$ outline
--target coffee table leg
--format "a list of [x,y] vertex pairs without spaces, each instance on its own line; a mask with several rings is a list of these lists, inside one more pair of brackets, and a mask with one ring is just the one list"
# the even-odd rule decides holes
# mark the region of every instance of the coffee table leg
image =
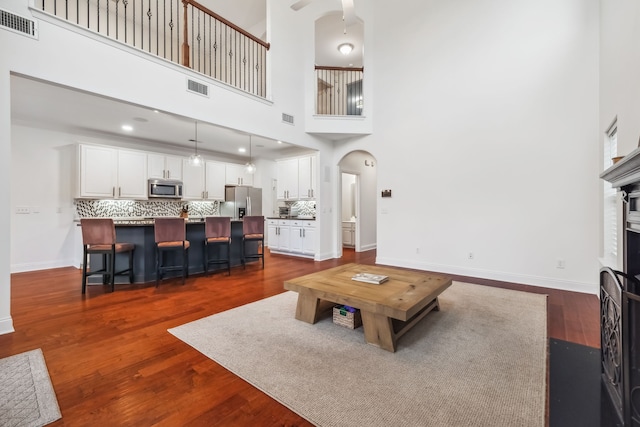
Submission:
[[361,310],[361,314],[365,338],[366,342],[391,352],[395,352],[396,337],[393,332],[392,319],[383,315],[367,312]]
[[309,294],[305,292],[300,292],[298,296],[296,312],[295,319],[303,321],[312,324],[316,323],[318,319],[318,314],[319,304],[320,300],[314,296]]

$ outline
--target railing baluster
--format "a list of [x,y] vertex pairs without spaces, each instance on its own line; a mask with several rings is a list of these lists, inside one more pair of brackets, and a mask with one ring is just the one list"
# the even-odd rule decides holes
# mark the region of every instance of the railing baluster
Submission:
[[[266,93],[266,65],[268,44],[245,31],[193,0],[36,0],[36,7],[72,22],[83,27],[160,57],[177,62],[198,72],[255,95],[264,97]],[[353,82],[353,76],[348,84],[345,79],[344,85],[353,83],[350,94],[358,101],[361,97],[361,87]],[[182,15],[179,9],[182,1]],[[80,20],[81,14],[86,22]]]

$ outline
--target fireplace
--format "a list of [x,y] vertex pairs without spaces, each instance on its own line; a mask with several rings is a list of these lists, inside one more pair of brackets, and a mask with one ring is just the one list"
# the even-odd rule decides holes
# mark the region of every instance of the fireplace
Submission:
[[601,372],[602,381],[606,396],[614,408],[619,421],[625,427],[640,427],[640,147],[604,172],[599,176],[610,183],[621,192],[624,204],[623,215],[623,253],[624,271],[617,271],[610,268],[603,268],[600,273]]

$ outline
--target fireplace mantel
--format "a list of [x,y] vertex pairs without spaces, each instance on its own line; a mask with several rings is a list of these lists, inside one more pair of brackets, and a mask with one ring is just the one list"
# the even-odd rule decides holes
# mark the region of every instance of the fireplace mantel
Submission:
[[640,184],[640,147],[630,153],[618,162],[607,169],[600,174],[600,178],[601,178],[611,183],[613,187],[620,188],[629,185]]

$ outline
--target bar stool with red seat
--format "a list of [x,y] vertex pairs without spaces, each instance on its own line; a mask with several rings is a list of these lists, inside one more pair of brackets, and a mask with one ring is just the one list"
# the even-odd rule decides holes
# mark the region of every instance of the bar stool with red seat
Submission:
[[[230,275],[231,247],[231,217],[209,216],[205,218],[204,262],[205,275],[209,273],[209,264],[226,264],[229,276]],[[226,247],[226,250],[222,250],[217,252],[220,256],[216,257],[211,252],[217,247],[221,248]],[[227,256],[222,257],[223,254]]]
[[[94,275],[102,275],[103,279],[103,284],[110,284],[112,292],[115,290],[115,276],[129,274],[129,283],[133,283],[134,278],[133,267],[133,253],[136,245],[129,243],[120,243],[116,242],[116,233],[113,219],[107,218],[83,218],[80,220],[83,240],[83,263],[82,286],[82,293],[86,294],[86,287],[87,277]],[[90,254],[97,254],[102,255],[102,268],[95,270],[88,270],[89,258]],[[128,254],[128,268],[120,271],[115,271],[116,265],[116,255],[123,253]]]
[[[243,268],[246,268],[246,259],[262,259],[262,268],[264,268],[264,216],[243,216],[243,230],[242,253],[242,260]],[[247,253],[247,249],[246,244],[252,242],[258,242],[258,246],[255,253]]]
[[[156,287],[157,287],[164,273],[168,271],[176,271],[180,270],[182,273],[182,284],[185,284],[185,279],[188,275],[189,264],[188,259],[188,250],[190,246],[190,242],[186,238],[186,222],[184,218],[177,218],[171,217],[169,218],[156,218],[154,221],[154,232],[156,247]],[[164,260],[166,252],[178,252],[182,259],[181,265],[176,264],[172,265],[164,265]]]

